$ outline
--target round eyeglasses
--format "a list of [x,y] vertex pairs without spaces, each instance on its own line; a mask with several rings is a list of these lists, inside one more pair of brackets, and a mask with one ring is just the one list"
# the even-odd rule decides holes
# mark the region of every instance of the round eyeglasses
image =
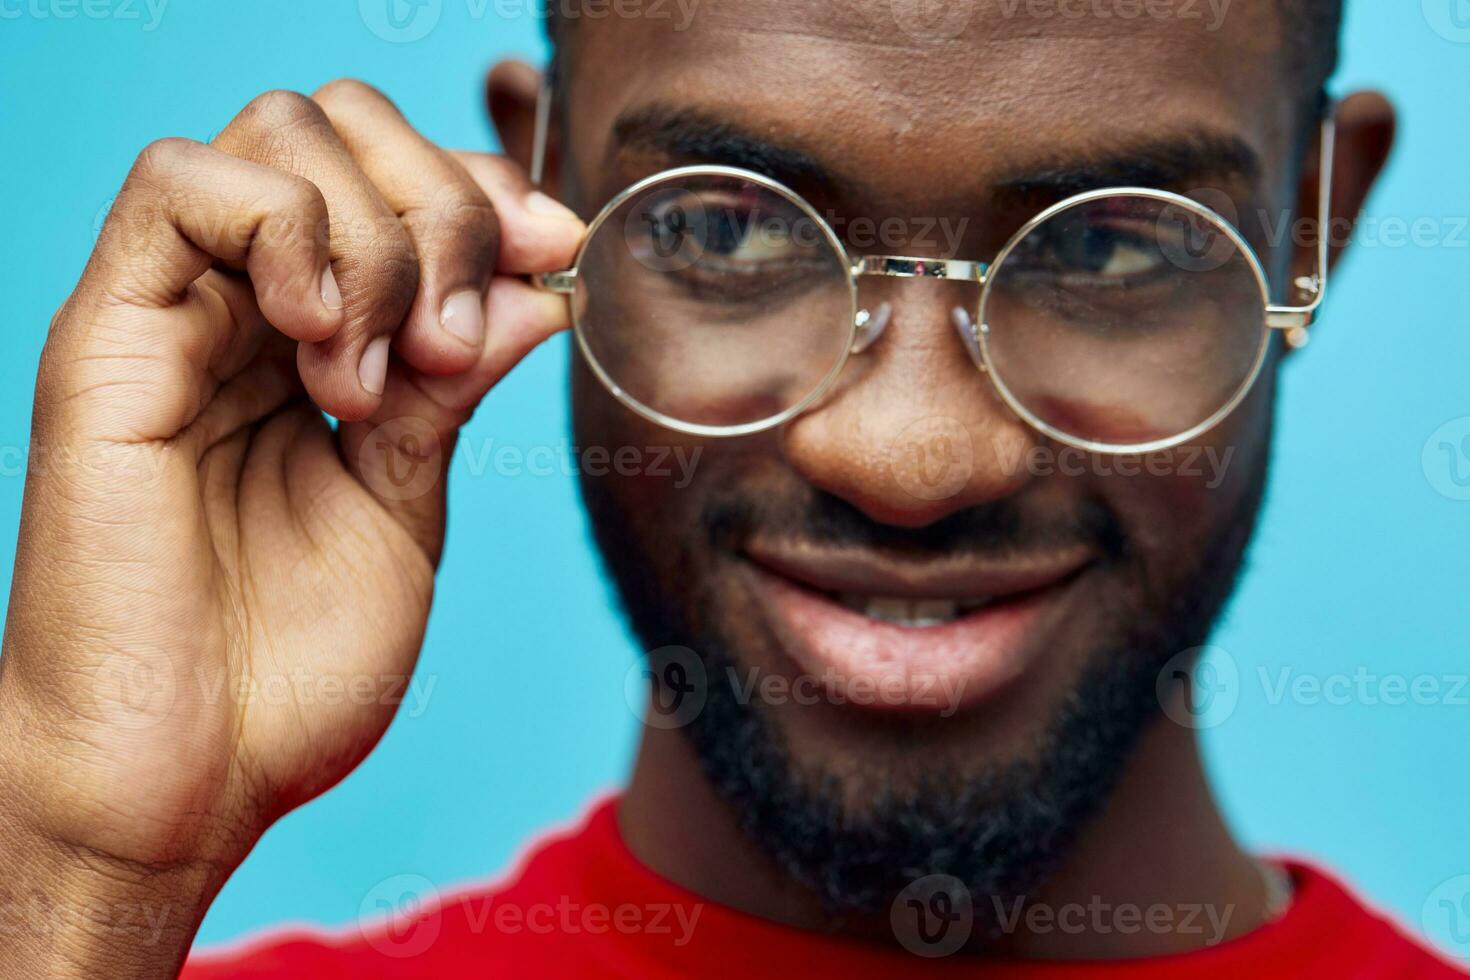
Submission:
[[[616,195],[592,221],[572,269],[537,277],[539,286],[569,295],[576,342],[595,375],[627,408],[660,425],[699,436],[740,436],[776,427],[814,406],[832,388],[848,359],[875,343],[887,323],[889,307],[859,309],[858,278],[878,276],[971,281],[980,287],[976,306],[954,317],[960,339],[1009,409],[1036,430],[1076,449],[1118,454],[1163,450],[1204,434],[1237,408],[1263,369],[1273,329],[1299,347],[1325,294],[1326,235],[1319,242],[1315,272],[1294,282],[1308,301],[1302,306],[1272,306],[1263,265],[1241,233],[1221,215],[1187,196],[1144,188],[1112,188],[1075,195],[1048,208],[1020,227],[990,263],[895,256],[852,256],[824,218],[794,191],[759,173],[724,166],[691,166],[656,173]],[[1323,125],[1320,218],[1328,217],[1333,130],[1330,117]]]

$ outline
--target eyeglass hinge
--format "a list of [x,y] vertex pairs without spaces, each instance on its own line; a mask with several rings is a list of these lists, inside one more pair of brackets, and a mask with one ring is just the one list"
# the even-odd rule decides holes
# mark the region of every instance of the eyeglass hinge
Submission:
[[1288,347],[1295,349],[1306,346],[1309,339],[1308,329],[1315,319],[1315,308],[1305,308],[1269,307],[1267,311],[1266,326],[1271,329],[1284,331],[1284,339]]
[[550,292],[564,294],[571,294],[575,292],[576,285],[577,269],[566,270],[536,274],[531,277],[532,285],[539,289]]

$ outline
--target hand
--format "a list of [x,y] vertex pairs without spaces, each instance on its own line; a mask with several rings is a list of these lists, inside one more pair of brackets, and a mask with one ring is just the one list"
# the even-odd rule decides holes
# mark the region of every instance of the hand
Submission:
[[164,139],[143,151],[120,193],[77,288],[54,319],[38,375],[32,453],[0,679],[0,829],[9,840],[77,858],[110,878],[180,876],[207,901],[273,820],[331,787],[365,757],[387,726],[419,652],[443,541],[446,469],[455,433],[487,390],[542,339],[566,325],[566,298],[533,291],[523,276],[569,265],[584,229],[573,214],[532,189],[523,171],[504,158],[442,151],[415,132],[385,97],[361,83],[339,81],[308,97],[277,91],[256,98],[208,145]]

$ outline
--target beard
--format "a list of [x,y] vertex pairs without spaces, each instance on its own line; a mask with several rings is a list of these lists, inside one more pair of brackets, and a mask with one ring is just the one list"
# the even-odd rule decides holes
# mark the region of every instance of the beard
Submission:
[[[1182,650],[1203,645],[1232,591],[1257,515],[1266,473],[1262,461],[1231,514],[1223,514],[1184,571],[1164,576],[1134,558],[1119,519],[1102,501],[1090,501],[1063,518],[1028,514],[1011,500],[998,500],[914,530],[877,523],[844,501],[802,485],[743,492],[734,479],[703,502],[691,528],[665,516],[642,530],[601,480],[582,478],[582,490],[599,548],[654,677],[664,677],[666,651],[675,646],[697,651],[705,679],[704,706],[682,727],[715,794],[733,808],[742,831],[786,874],[809,888],[832,916],[879,914],[914,882],[936,874],[957,880],[971,896],[1007,899],[1029,896],[1066,857],[1081,830],[1107,800],[1141,733],[1162,716],[1156,684],[1160,669]],[[1068,691],[1055,702],[1023,757],[946,763],[905,738],[920,729],[912,723],[873,719],[873,728],[894,731],[890,749],[859,771],[799,759],[769,709],[735,682],[752,643],[775,643],[770,636],[752,637],[747,623],[730,613],[720,591],[719,560],[757,528],[763,533],[935,559],[969,549],[990,554],[1086,541],[1134,583],[1107,618],[1111,626],[1084,655]],[[1001,902],[973,902],[976,935],[998,934]]]

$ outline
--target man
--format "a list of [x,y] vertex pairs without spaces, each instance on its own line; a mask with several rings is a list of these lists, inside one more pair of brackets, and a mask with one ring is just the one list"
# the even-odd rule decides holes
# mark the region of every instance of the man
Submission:
[[[881,250],[926,259],[990,260],[1031,215],[1075,193],[1133,183],[1233,211],[1282,311],[1311,299],[1316,233],[1270,237],[1271,215],[1309,222],[1331,161],[1331,216],[1355,216],[1390,150],[1394,118],[1383,97],[1359,92],[1336,106],[1336,142],[1319,138],[1340,13],[1335,1],[1238,0],[1215,17],[1094,6],[1079,13],[1001,1],[951,4],[934,17],[907,3],[710,0],[691,18],[560,16],[541,191],[530,180],[541,78],[517,63],[491,72],[487,98],[507,156],[444,151],[420,137],[382,94],[356,81],[258,97],[207,146],[169,139],[145,149],[123,187],[79,285],[55,318],[37,381],[35,437],[0,679],[3,881],[60,909],[112,910],[7,937],[3,977],[164,977],[178,972],[210,900],[272,822],[334,785],[367,754],[390,720],[389,698],[318,701],[205,697],[201,676],[244,689],[298,672],[407,677],[420,647],[445,527],[443,481],[402,493],[406,473],[437,472],[477,402],[531,348],[569,323],[569,299],[529,281],[572,266],[590,218],[625,185],[681,164],[736,165],[788,185],[851,240],[864,219],[908,237]],[[1276,375],[1288,350],[1274,329],[1259,374],[1222,416],[1130,469],[1103,448],[1059,460],[1066,436],[998,371],[997,304],[984,356],[966,350],[977,282],[863,281],[866,340],[820,397],[753,433],[724,439],[654,422],[575,359],[572,388],[579,445],[670,446],[701,454],[688,486],[623,470],[582,483],[603,554],[649,656],[655,699],[627,791],[531,854],[505,881],[336,935],[278,934],[183,967],[187,977],[868,975],[911,970],[1013,976],[1456,976],[1316,869],[1252,858],[1230,836],[1202,774],[1183,684],[1238,571],[1265,480]],[[1131,289],[1161,289],[1131,264],[1147,260],[1087,230],[1049,247],[1081,248],[1089,276],[1124,268]],[[1130,387],[1118,417],[1147,421],[1154,391]],[[1074,286],[1049,279],[1037,302],[1054,313]],[[120,928],[125,909],[151,909],[158,930]],[[920,240],[942,218],[955,241]],[[1310,317],[1285,311],[1273,325],[1302,328]]]

